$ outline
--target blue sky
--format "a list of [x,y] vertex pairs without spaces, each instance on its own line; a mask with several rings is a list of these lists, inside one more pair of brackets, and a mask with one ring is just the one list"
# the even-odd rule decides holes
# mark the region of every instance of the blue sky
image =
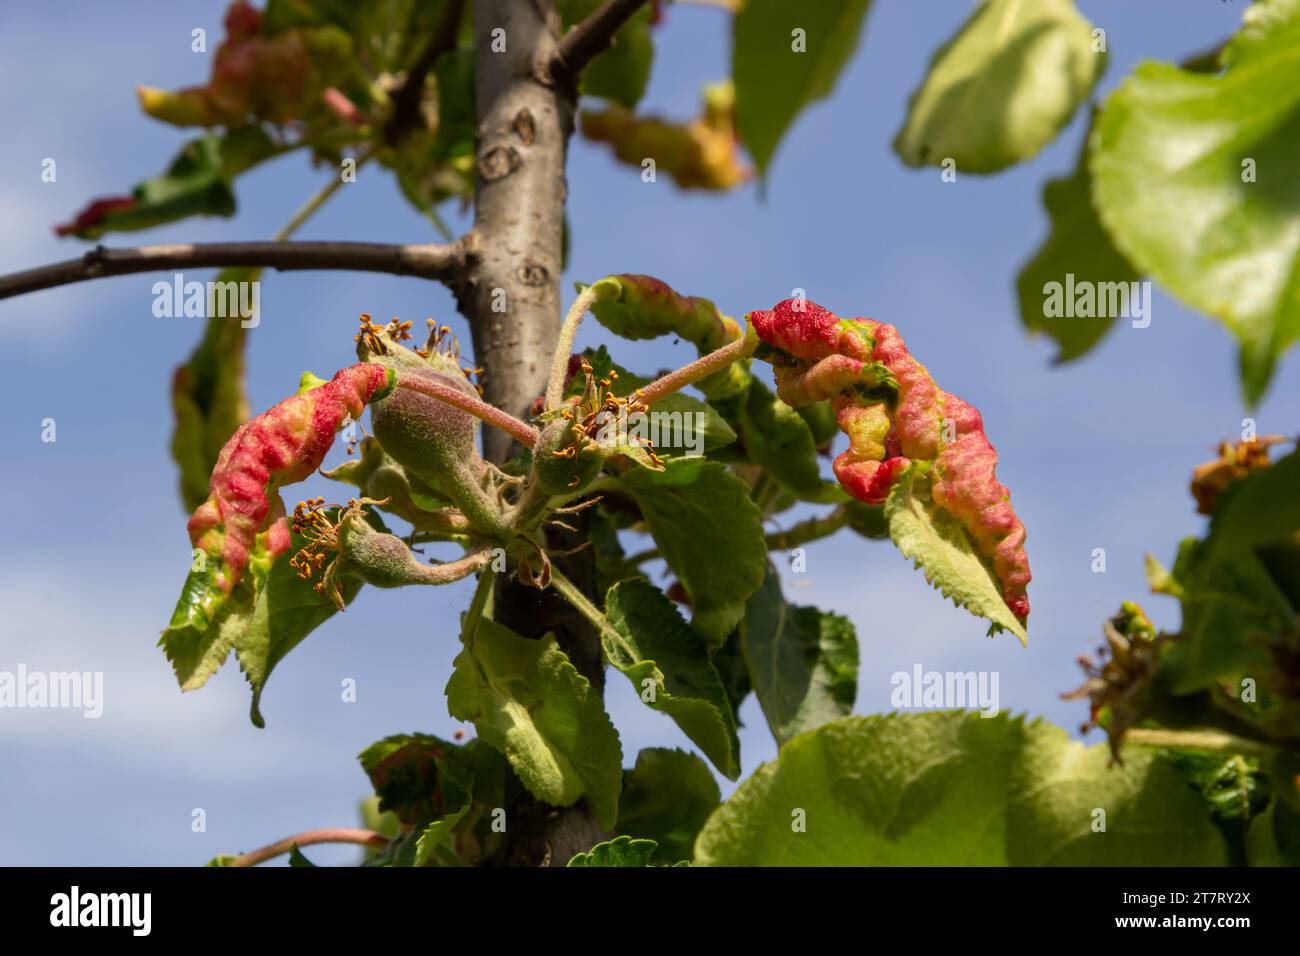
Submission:
[[[1057,699],[1080,680],[1073,658],[1096,643],[1102,622],[1125,597],[1145,600],[1143,554],[1170,559],[1180,538],[1203,528],[1185,488],[1191,468],[1241,426],[1234,346],[1224,329],[1155,292],[1150,328],[1118,327],[1086,360],[1054,369],[1052,343],[1025,338],[1017,316],[1013,278],[1047,231],[1038,193],[1044,179],[1070,171],[1084,131],[1082,116],[1034,160],[1001,175],[942,183],[937,170],[905,169],[889,146],[932,53],[966,17],[969,4],[880,1],[869,15],[863,42],[832,97],[805,112],[779,148],[764,197],[752,185],[727,196],[680,194],[666,178],[650,185],[595,146],[575,140],[569,166],[572,255],[566,284],[616,272],[648,272],[737,316],[803,290],[835,311],[893,322],[942,386],[980,407],[1029,539],[1033,607],[1028,650],[1006,635],[988,641],[983,624],[944,601],[891,545],[846,535],[814,546],[791,599],[847,613],[857,625],[862,657],[857,713],[885,711],[895,670],[997,670],[1003,709],[1043,715],[1073,730],[1085,716],[1083,705]],[[454,732],[443,697],[467,586],[367,593],[303,644],[275,673],[263,702],[267,730],[248,724],[248,688],[231,662],[200,692],[181,695],[156,644],[188,567],[189,546],[169,455],[169,374],[200,334],[199,320],[153,318],[150,274],[89,283],[0,302],[5,467],[0,470],[0,669],[104,671],[105,713],[98,721],[65,711],[0,710],[0,752],[9,771],[0,799],[0,864],[194,864],[311,827],[352,824],[367,784],[353,757],[372,740],[397,731]],[[201,81],[210,62],[189,50],[194,26],[220,36],[221,2],[109,4],[61,1],[0,7],[0,110],[8,133],[0,158],[0,272],[78,255],[81,246],[50,231],[91,197],[116,193],[160,169],[185,135],[137,113],[133,84],[173,87]],[[326,374],[350,361],[357,313],[446,321],[469,338],[444,289],[414,280],[346,273],[296,273],[263,278],[263,321],[250,340],[247,387],[258,411],[291,392],[304,369]],[[1236,27],[1243,3],[1082,2],[1083,13],[1107,29],[1111,60],[1101,87],[1111,89],[1140,58],[1176,59],[1215,43]],[[726,75],[729,52],[726,17],[715,9],[670,8],[644,109],[680,118],[695,114],[700,85]],[[241,179],[236,219],[191,221],[145,233],[143,241],[268,238],[328,176],[295,155]],[[299,237],[427,242],[431,234],[382,170],[366,168]],[[612,674],[608,704],[630,765],[640,747],[690,744]],[[1262,431],[1295,431],[1300,362],[1288,357],[1255,415]],[[611,343],[619,362],[645,373],[692,357],[672,345]],[[754,700],[741,713],[744,773],[776,753]],[[1144,601],[1158,624],[1177,626],[1177,608],[1165,598]],[[351,860],[348,847],[316,852],[320,862]],[[57,159],[57,183],[40,182],[43,158]],[[57,443],[41,442],[42,419],[57,420]],[[357,703],[339,701],[344,678],[357,681]],[[1107,573],[1090,570],[1096,547],[1107,549]],[[207,832],[191,832],[193,809],[206,811]],[[592,322],[579,345],[609,340]],[[303,490],[339,497],[319,478]]]

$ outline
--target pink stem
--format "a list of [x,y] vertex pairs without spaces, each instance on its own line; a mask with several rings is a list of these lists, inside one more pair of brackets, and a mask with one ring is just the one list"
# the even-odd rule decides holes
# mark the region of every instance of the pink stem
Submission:
[[436,399],[452,405],[509,434],[530,449],[534,447],[538,438],[538,431],[524,422],[493,406],[452,387],[416,377],[399,377],[398,386]]
[[251,867],[287,853],[296,845],[300,847],[316,844],[329,843],[355,844],[380,849],[388,847],[389,839],[371,830],[352,828],[325,828],[304,832],[234,858],[228,865],[232,867]]
[[637,391],[637,398],[646,405],[650,405],[752,354],[758,343],[746,337],[742,337],[658,379]]

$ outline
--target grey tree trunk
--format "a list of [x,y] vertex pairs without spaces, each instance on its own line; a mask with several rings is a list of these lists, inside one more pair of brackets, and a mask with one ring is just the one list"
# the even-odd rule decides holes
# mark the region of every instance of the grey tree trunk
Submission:
[[[553,52],[561,28],[553,0],[474,0],[472,8],[476,49],[477,167],[474,264],[456,290],[462,312],[470,319],[476,360],[484,370],[485,399],[516,416],[525,416],[530,404],[544,389],[550,356],[561,324],[560,281],[564,211],[566,196],[565,164],[568,139],[573,130],[574,98],[539,81],[536,63]],[[485,436],[488,457],[501,461],[509,451],[509,437],[499,432]]]
[[[576,92],[544,81],[538,66],[554,51],[562,27],[553,0],[474,0],[472,10],[476,51],[477,167],[475,229],[470,268],[454,289],[461,311],[470,321],[476,362],[483,370],[484,399],[525,419],[534,400],[544,392],[552,354],[561,324],[560,276],[566,183],[565,163],[576,103]],[[583,801],[571,808],[552,808],[525,794],[507,808],[507,841],[503,864],[561,865],[606,837]],[[535,639],[552,632],[581,673],[603,689],[603,668],[598,635],[557,595],[502,579],[495,600],[497,618],[521,634]],[[593,578],[591,559],[580,555],[560,563],[567,574],[588,592]],[[486,456],[499,463],[509,456],[512,442],[506,434],[486,428],[484,447]]]

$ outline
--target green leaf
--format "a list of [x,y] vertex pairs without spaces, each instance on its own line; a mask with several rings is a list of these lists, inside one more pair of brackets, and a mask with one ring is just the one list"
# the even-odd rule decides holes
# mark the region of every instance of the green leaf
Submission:
[[[180,490],[185,509],[191,513],[208,498],[209,480],[222,447],[250,414],[244,387],[244,351],[247,335],[243,322],[234,317],[212,316],[207,319],[202,339],[186,361],[174,371],[172,383],[172,402],[175,420],[170,451],[180,470]],[[230,268],[221,271],[215,281],[219,283],[241,283],[258,281],[262,270],[254,268]]]
[[785,0],[747,0],[733,19],[732,77],[735,84],[738,133],[763,174],[767,170],[779,142],[800,112],[809,104],[829,95],[856,47],[870,0],[823,0],[795,5]]
[[[651,9],[646,5],[634,13],[615,34],[611,48],[599,54],[583,71],[580,92],[584,95],[601,97],[633,110],[644,93],[652,67],[654,48],[650,30]],[[560,0],[558,5],[565,29],[587,19],[605,0]]]
[[891,538],[902,553],[924,571],[927,579],[955,604],[990,622],[990,634],[1006,629],[1027,645],[1026,629],[1006,604],[1002,596],[1002,589],[989,561],[979,553],[973,540],[958,518],[935,504],[931,496],[929,476],[914,466],[907,469],[891,491],[885,507]]
[[437,850],[444,845],[451,836],[454,829],[465,816],[469,809],[467,804],[456,812],[430,823],[420,831],[416,844],[413,866],[422,867],[430,865]]
[[1214,560],[1226,560],[1249,549],[1286,540],[1300,531],[1300,451],[1293,451],[1268,467],[1256,469],[1226,490],[1216,504],[1206,545],[1209,557]]
[[666,713],[724,775],[733,780],[740,774],[739,743],[732,709],[719,675],[710,660],[706,642],[682,618],[673,603],[658,588],[639,578],[617,583],[606,596],[606,614],[612,629],[602,629],[602,644],[608,661],[628,678],[641,700],[653,709]]
[[1106,745],[1084,746],[1047,722],[1002,716],[988,719],[960,712],[843,718],[789,741],[776,761],[761,766],[708,821],[696,841],[697,864],[733,866],[865,865],[1020,866],[1026,865],[1197,866],[1226,864],[1228,850],[1201,797],[1158,750],[1132,747],[1121,766],[1111,767]]
[[782,595],[778,577],[770,565],[763,585],[749,600],[741,630],[745,657],[753,685],[771,730],[779,745],[796,735],[851,713],[856,698],[858,663],[858,643],[852,622],[840,615],[788,604]]
[[[246,572],[228,595],[216,584],[217,562],[197,559],[186,579],[172,617],[158,642],[171,663],[183,691],[200,688],[234,650],[252,690],[250,719],[258,728],[266,725],[260,711],[260,700],[271,671],[288,653],[337,610],[332,601],[314,591],[312,582],[300,578],[288,559],[307,542],[293,534],[289,549],[273,561],[255,553]],[[340,583],[343,600],[350,604],[361,588],[361,580],[347,575]],[[386,530],[377,515],[370,511],[366,520],[379,530]],[[336,508],[331,519],[338,520]]]
[[[1047,334],[1059,347],[1056,363],[1071,361],[1089,352],[1115,323],[1116,315],[1081,316],[1073,308],[1066,308],[1067,290],[1090,282],[1097,291],[1098,301],[1114,287],[1106,283],[1132,283],[1141,277],[1113,245],[1092,204],[1092,182],[1086,159],[1087,139],[1074,171],[1069,176],[1047,181],[1043,189],[1043,202],[1052,223],[1048,237],[1022,269],[1016,281],[1022,323],[1030,332]],[[1053,301],[1061,305],[1060,310],[1052,306]],[[1049,315],[1050,310],[1061,314]]]
[[700,458],[668,459],[662,472],[637,467],[619,477],[619,484],[636,499],[658,548],[689,594],[693,605],[692,627],[706,638],[711,649],[719,648],[743,614],[745,601],[761,585],[765,564],[765,539],[759,510],[749,498],[749,486],[724,465]]
[[760,379],[751,378],[745,400],[736,406],[737,426],[743,437],[744,448],[750,459],[765,470],[785,488],[802,500],[820,503],[833,503],[842,501],[847,497],[835,482],[826,481],[821,474],[816,443],[811,429],[801,413],[782,402]]
[[[401,830],[401,823],[395,813],[379,809],[380,797],[373,794],[360,800],[359,809],[360,822],[363,828],[372,830],[385,837],[394,838]],[[369,857],[378,851],[368,847],[363,849],[364,856]]]
[[1092,89],[1104,68],[1106,55],[1093,49],[1092,25],[1077,12],[1073,0],[987,0],[979,5],[954,38],[936,52],[925,80],[910,101],[907,117],[894,142],[895,152],[910,166],[941,165],[945,159],[954,159],[959,172],[992,173],[1032,157],[1057,135]]
[[360,866],[368,868],[400,868],[416,866],[415,862],[420,832],[412,830],[402,833],[394,839],[383,849],[363,861]]
[[739,625],[727,638],[723,645],[713,653],[712,662],[721,680],[738,727],[743,726],[738,715],[742,705],[753,689],[752,684],[743,652],[741,630]]
[[663,748],[647,748],[639,752],[635,768],[625,774],[617,827],[619,834],[654,840],[658,847],[653,860],[662,863],[690,858],[696,836],[704,823],[721,802],[719,787],[708,767],[698,756],[679,750]]
[[299,849],[296,843],[290,849],[288,861],[288,865],[293,868],[316,868],[316,864],[313,863],[303,855]]
[[1300,815],[1285,803],[1275,799],[1268,809],[1251,821],[1247,839],[1247,858],[1250,866],[1291,867],[1300,866]]
[[1300,53],[1300,0],[1267,0],[1245,8],[1242,27],[1222,53],[1223,74],[1193,73],[1165,63],[1144,62],[1107,100],[1092,138],[1091,157],[1095,204],[1118,249],[1140,270],[1181,301],[1220,320],[1239,341],[1243,392],[1252,405],[1263,396],[1278,357],[1300,334],[1300,193],[1294,186],[1295,157],[1300,149],[1300,84],[1296,84],[1296,58]]
[[417,530],[445,530],[445,526],[433,512],[449,507],[451,501],[444,491],[409,473],[387,453],[372,435],[361,440],[358,455],[347,459],[335,468],[321,473],[324,477],[350,484],[358,488],[364,497],[385,502],[375,506],[410,523]]
[[1174,694],[1187,694],[1246,672],[1269,673],[1274,667],[1265,643],[1269,637],[1295,625],[1295,612],[1259,558],[1250,551],[1223,562],[1211,560],[1206,543],[1187,538],[1183,543],[1172,571],[1162,583],[1161,592],[1176,594],[1183,604],[1180,637],[1161,659],[1160,674]]
[[1170,752],[1169,761],[1184,773],[1193,787],[1202,794],[1212,819],[1222,832],[1237,863],[1246,861],[1248,833],[1253,819],[1266,810],[1273,795],[1265,775],[1260,771],[1257,759],[1234,755]]
[[568,863],[568,867],[650,867],[650,859],[657,849],[657,845],[653,840],[632,838],[627,836],[620,836],[611,841],[600,843],[594,846],[589,852],[576,854]]
[[450,716],[474,723],[481,738],[504,754],[524,785],[538,799],[557,806],[569,806],[586,795],[603,827],[612,827],[616,817],[621,779],[621,749],[617,732],[606,713],[600,694],[576,669],[550,634],[541,640],[528,640],[493,620],[481,618],[472,633],[464,634],[465,646],[454,662],[455,669],[446,688]]

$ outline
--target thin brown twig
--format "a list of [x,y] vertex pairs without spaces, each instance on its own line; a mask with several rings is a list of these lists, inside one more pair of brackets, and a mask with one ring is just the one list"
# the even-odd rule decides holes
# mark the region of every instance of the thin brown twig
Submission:
[[338,241],[255,241],[170,244],[111,249],[98,245],[80,257],[0,277],[0,299],[64,285],[101,278],[176,268],[228,267],[239,266],[272,268],[280,270],[347,270],[377,272],[447,281],[461,273],[470,255],[470,244],[463,239],[447,244],[396,244]]
[[569,30],[557,44],[549,61],[547,73],[554,80],[575,80],[591,60],[611,46],[618,31],[648,0],[607,0],[587,18]]
[[464,8],[464,0],[450,0],[429,42],[408,70],[402,85],[393,97],[393,111],[384,129],[385,142],[391,146],[396,145],[406,133],[415,127],[419,114],[427,76],[441,56],[455,49]]

